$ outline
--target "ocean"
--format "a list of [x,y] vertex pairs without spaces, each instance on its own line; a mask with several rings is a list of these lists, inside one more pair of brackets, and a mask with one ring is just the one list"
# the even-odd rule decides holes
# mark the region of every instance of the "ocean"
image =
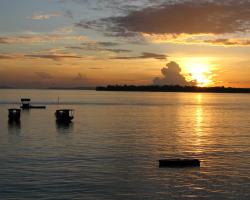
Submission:
[[[0,94],[0,200],[15,200],[38,199],[47,200],[58,199],[117,200],[121,199],[132,200],[146,199],[151,200],[179,199],[237,199],[246,200],[250,199],[250,94],[179,93],[137,92],[104,92],[72,90],[9,90],[1,89]],[[47,110],[37,109],[21,111],[21,122],[16,124],[8,123],[8,108],[18,108],[22,97],[31,98],[33,105],[47,105]],[[158,160],[167,158],[196,158],[201,160],[201,168],[159,168]],[[70,124],[58,124],[55,119],[54,111],[65,108],[74,109],[74,121]]]

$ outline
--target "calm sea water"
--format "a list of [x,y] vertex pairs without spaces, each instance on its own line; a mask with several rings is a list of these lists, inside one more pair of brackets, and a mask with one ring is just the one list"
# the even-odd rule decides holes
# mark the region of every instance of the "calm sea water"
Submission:
[[[78,91],[26,90],[0,90],[0,199],[61,199],[95,199],[127,199],[131,200],[146,199],[242,199],[250,199],[250,94],[205,94],[171,93],[145,93]],[[47,110],[37,110],[23,111],[20,124],[8,124],[7,115],[7,108],[17,107],[21,97],[30,97],[34,104],[47,104]],[[164,158],[187,158],[199,158],[201,162],[201,168],[165,169],[158,169],[158,160]],[[55,124],[54,111],[59,108],[71,108],[75,110],[75,118],[72,124],[64,126]],[[56,105],[59,96],[61,105]]]

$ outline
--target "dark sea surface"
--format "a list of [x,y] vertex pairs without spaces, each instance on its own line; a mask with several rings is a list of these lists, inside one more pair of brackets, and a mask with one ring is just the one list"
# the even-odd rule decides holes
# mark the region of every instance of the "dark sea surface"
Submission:
[[[83,91],[46,90],[0,90],[0,200],[12,200],[41,199],[45,200],[58,199],[116,200],[123,199],[129,200],[188,199],[250,199],[250,94],[209,94],[187,93],[108,92]],[[42,104],[47,106],[47,110],[38,110],[22,111],[21,124],[8,124],[8,108],[19,107],[20,97],[30,97],[34,105]],[[158,168],[158,160],[164,158],[197,158],[201,160],[201,168]],[[54,115],[55,110],[61,108],[71,108],[75,110],[75,118],[71,124],[61,125],[56,123]]]

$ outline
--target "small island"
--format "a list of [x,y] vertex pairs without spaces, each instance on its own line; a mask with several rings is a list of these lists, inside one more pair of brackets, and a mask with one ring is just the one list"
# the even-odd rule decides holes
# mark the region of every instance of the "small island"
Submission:
[[109,85],[105,87],[102,86],[96,87],[96,91],[118,91],[145,92],[185,92],[204,93],[250,93],[250,88],[241,88],[223,87],[225,86],[217,87],[206,87],[190,86],[170,85],[165,85],[161,86],[157,85],[146,85],[142,86],[130,85]]

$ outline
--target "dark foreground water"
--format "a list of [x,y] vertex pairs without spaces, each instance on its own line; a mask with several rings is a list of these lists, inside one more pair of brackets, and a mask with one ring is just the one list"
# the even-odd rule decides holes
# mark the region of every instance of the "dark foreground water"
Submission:
[[[25,90],[0,90],[0,199],[22,199],[83,199],[92,200],[105,199],[109,200],[116,199],[136,200],[141,199],[228,199],[250,199],[250,95],[244,94],[198,94],[176,93],[141,93],[111,92],[79,91]],[[22,112],[21,124],[8,124],[7,115],[7,108],[18,107],[18,103],[21,97],[31,97],[34,103],[40,103],[48,105],[46,110],[32,110]],[[166,169],[158,169],[158,159],[178,157],[199,158],[202,162],[200,168]],[[75,108],[75,118],[73,123],[69,125],[56,125],[54,113],[57,108]],[[56,104],[59,95],[61,104]]]

